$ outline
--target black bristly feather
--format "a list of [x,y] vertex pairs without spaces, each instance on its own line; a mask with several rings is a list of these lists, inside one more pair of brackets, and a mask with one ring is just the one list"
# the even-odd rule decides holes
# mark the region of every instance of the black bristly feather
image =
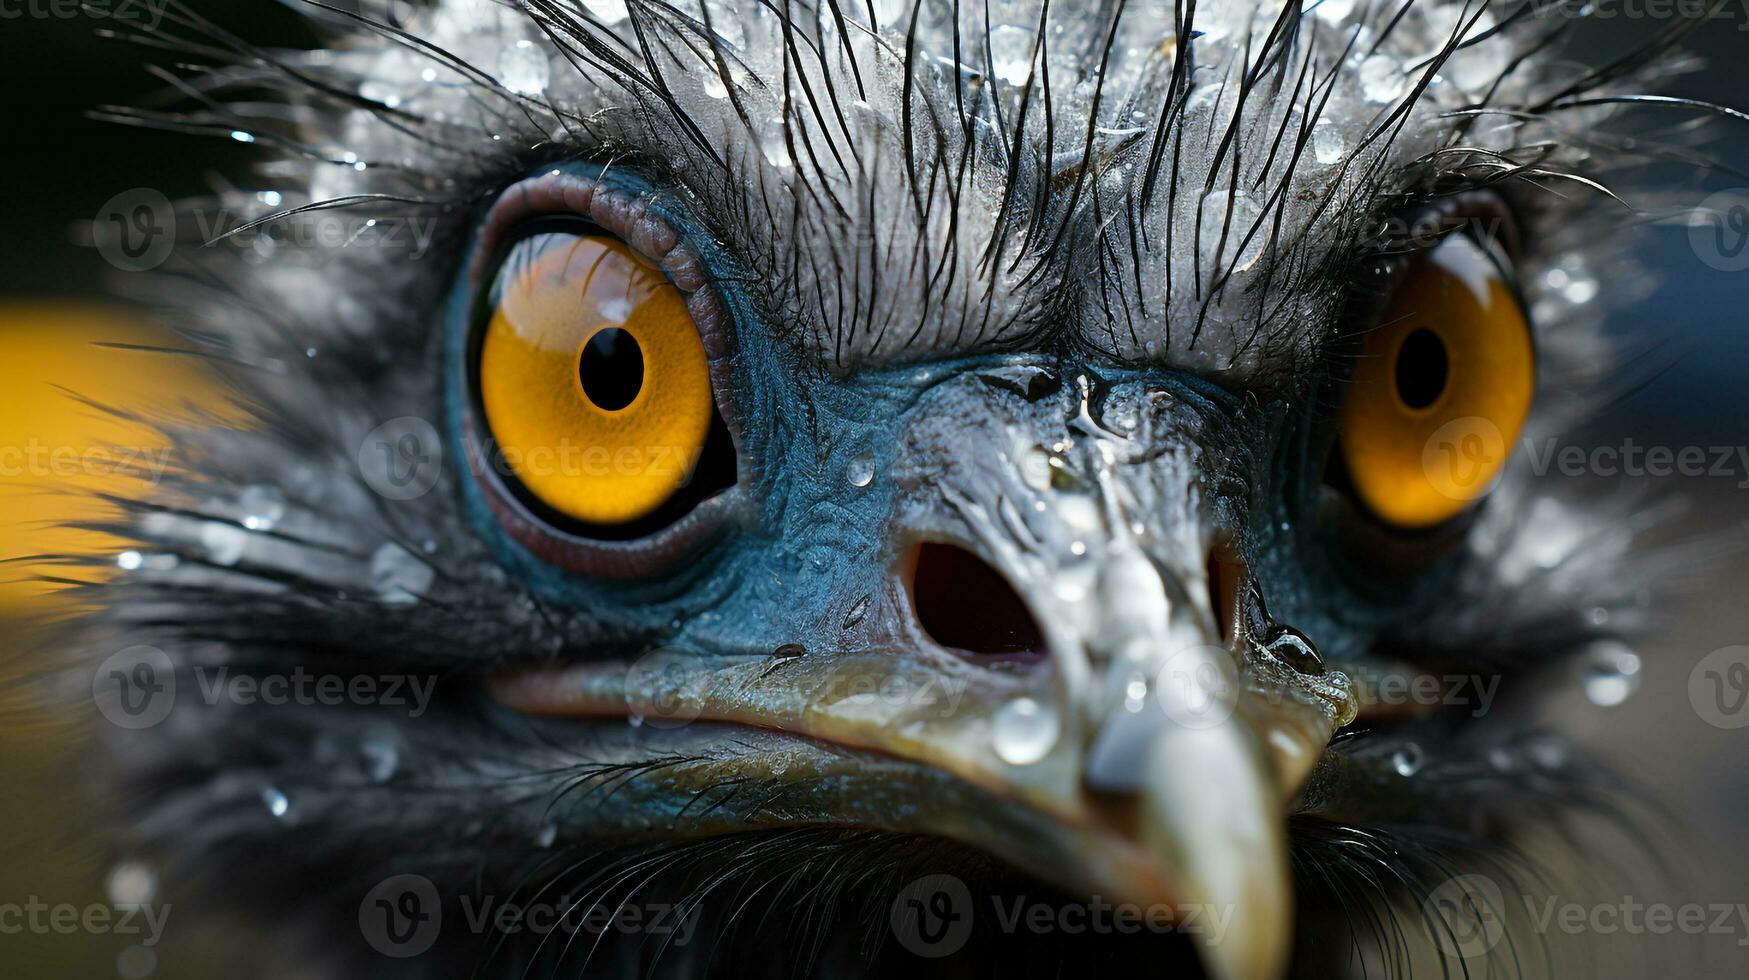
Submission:
[[[299,264],[248,266],[224,240],[314,211],[429,215],[440,247],[457,256],[483,201],[531,170],[578,155],[640,170],[671,189],[746,264],[749,299],[806,363],[837,373],[994,347],[1090,347],[1104,357],[1184,367],[1245,390],[1304,394],[1342,333],[1341,302],[1376,220],[1425,195],[1495,181],[1523,196],[1541,251],[1610,267],[1627,242],[1598,234],[1626,214],[1603,194],[1557,197],[1560,180],[1631,202],[1644,167],[1684,151],[1612,137],[1613,107],[1743,116],[1731,108],[1647,96],[1665,51],[1695,25],[1678,25],[1598,69],[1574,73],[1552,56],[1581,11],[1539,17],[1535,3],[1446,5],[1447,27],[1422,19],[1427,2],[1371,3],[1340,25],[1287,6],[1258,26],[1219,21],[1221,4],[1038,4],[1026,70],[990,44],[989,3],[910,1],[890,26],[866,3],[751,2],[738,12],[676,0],[630,0],[620,25],[563,0],[479,8],[442,3],[401,24],[373,6],[305,2],[334,44],[318,53],[261,49],[172,2],[161,25],[135,40],[205,64],[160,74],[184,109],[103,109],[115,121],[202,134],[250,133],[265,151],[262,189],[282,192],[284,207],[225,191],[214,203],[247,217],[200,249],[185,249],[143,292],[196,355],[212,361],[248,418],[174,426],[179,472],[113,526],[180,563],[91,590],[106,612],[80,625],[98,638],[119,630],[178,651],[179,667],[221,662],[237,672],[319,662],[340,671],[438,671],[447,727],[425,726],[393,785],[372,784],[347,760],[311,759],[309,748],[373,731],[366,717],[202,716],[187,731],[119,747],[117,766],[138,798],[137,835],[181,870],[247,869],[313,927],[352,929],[310,896],[323,873],[375,881],[399,854],[421,851],[460,880],[512,873],[519,889],[584,889],[621,900],[646,887],[670,890],[681,904],[732,895],[726,936],[799,913],[796,948],[777,966],[744,962],[748,946],[724,945],[729,962],[775,975],[834,971],[859,960],[885,910],[840,899],[886,898],[941,843],[817,828],[549,856],[515,868],[531,827],[465,828],[510,799],[597,800],[694,758],[580,760],[533,733],[481,715],[468,684],[502,660],[554,650],[576,630],[631,649],[651,638],[548,606],[502,572],[441,489],[413,526],[363,487],[347,454],[376,420],[429,412],[437,385],[431,306],[460,260],[392,266],[376,255],[314,250]],[[1513,823],[1614,799],[1579,765],[1519,779],[1460,765],[1488,751],[1431,728],[1371,732],[1337,743],[1331,756],[1351,779],[1388,779],[1392,748],[1414,738],[1441,755],[1426,777],[1370,800],[1310,799],[1296,825],[1297,870],[1306,894],[1328,896],[1361,951],[1335,965],[1407,972],[1426,883],[1478,859],[1508,868]],[[1649,513],[1636,503],[1555,507],[1595,532],[1529,581],[1504,579],[1518,551],[1539,543],[1530,484],[1517,473],[1458,582],[1462,600],[1398,642],[1498,669],[1524,667],[1527,649],[1569,651],[1593,637],[1571,595],[1631,617],[1654,567],[1621,572]],[[1594,405],[1602,311],[1553,306],[1539,342],[1551,397],[1543,423],[1563,432]],[[214,561],[199,537],[205,521],[234,521],[236,491],[258,483],[285,489],[289,516],[230,563]],[[549,44],[574,71],[533,96],[509,92],[479,57],[503,30]],[[370,595],[370,555],[388,541],[430,563],[435,585],[414,603],[385,607]],[[481,970],[578,971],[588,950],[467,950]],[[1088,961],[1124,964],[1137,949],[1038,951],[989,950],[1028,974]],[[702,808],[776,809],[776,789],[726,778]],[[1502,65],[1472,99],[1458,97],[1442,70],[1497,49]],[[287,831],[255,804],[263,780],[298,788],[304,822]],[[1367,103],[1359,66],[1389,56],[1407,81],[1399,96]],[[1011,874],[954,851],[968,879],[1012,890]],[[1318,161],[1319,123],[1338,127],[1338,158]],[[610,969],[650,969],[638,950],[612,949]],[[1233,192],[1205,229],[1203,202],[1222,187]],[[1490,801],[1490,827],[1478,834],[1470,817]],[[278,90],[281,106],[249,101],[263,86]],[[1079,32],[1088,57],[1064,55]],[[1243,188],[1256,213],[1237,214]]]

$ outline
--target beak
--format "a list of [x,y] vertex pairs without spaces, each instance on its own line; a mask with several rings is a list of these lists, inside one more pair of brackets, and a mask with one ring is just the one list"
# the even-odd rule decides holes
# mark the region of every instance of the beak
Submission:
[[[628,665],[593,663],[516,674],[495,684],[496,698],[514,709],[545,716],[625,716],[658,725],[704,720],[736,722],[900,759],[952,779],[1015,817],[977,806],[859,806],[857,817],[889,830],[956,837],[1049,881],[1103,899],[1227,922],[1223,930],[1192,933],[1213,975],[1241,980],[1277,977],[1285,971],[1294,929],[1285,824],[1287,808],[1335,731],[1356,713],[1346,676],[1324,671],[1309,643],[1262,613],[1261,588],[1218,544],[1197,488],[1194,419],[1157,385],[1103,392],[1104,415],[1128,413],[1130,432],[1113,431],[1094,419],[1092,386],[1082,381],[1068,417],[1009,399],[983,394],[986,411],[928,412],[902,443],[914,451],[895,464],[895,559],[884,615],[868,617],[856,640],[828,652],[788,647],[757,657],[665,648]],[[940,554],[972,555],[1009,587],[1035,623],[1044,648],[1032,657],[981,658],[935,641],[919,565]],[[989,427],[988,441],[963,431],[967,419]],[[959,430],[932,432],[943,418],[958,418]]]

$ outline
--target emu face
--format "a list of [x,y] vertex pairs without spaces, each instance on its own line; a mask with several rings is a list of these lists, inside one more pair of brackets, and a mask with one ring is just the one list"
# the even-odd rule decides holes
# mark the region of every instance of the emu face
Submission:
[[[966,4],[464,3],[412,10],[312,9],[336,41],[314,54],[250,51],[203,77],[191,123],[276,148],[259,186],[224,199],[270,227],[334,213],[376,218],[372,241],[313,241],[255,265],[188,248],[159,277],[160,295],[235,385],[252,419],[177,432],[186,474],[132,511],[153,555],[111,586],[102,625],[161,649],[179,680],[316,675],[435,684],[417,712],[378,696],[247,708],[182,697],[164,723],[115,739],[116,768],[137,790],[142,844],[257,908],[345,937],[313,958],[362,975],[648,968],[649,947],[487,940],[446,929],[423,957],[384,960],[357,940],[361,902],[386,875],[418,874],[440,894],[570,895],[612,903],[670,888],[718,940],[669,954],[662,969],[853,970],[856,950],[933,887],[1000,892],[1018,882],[1222,919],[1221,932],[1184,930],[1208,973],[1253,979],[1332,964],[1317,927],[1403,940],[1332,893],[1389,904],[1593,790],[1584,765],[1492,707],[1537,696],[1527,677],[1635,625],[1641,594],[1624,510],[1552,497],[1513,451],[1521,436],[1563,432],[1596,396],[1609,354],[1600,298],[1550,284],[1619,276],[1613,204],[1638,162],[1608,127],[1667,36],[1621,62],[1588,68],[1556,57],[1566,11],[1479,3]],[[1162,961],[1156,941],[972,944],[960,958],[911,960],[904,928],[878,964],[904,970]],[[801,909],[801,939],[778,943],[743,925],[748,905]],[[436,230],[416,259],[387,236],[417,226]],[[247,95],[267,82],[292,108]]]

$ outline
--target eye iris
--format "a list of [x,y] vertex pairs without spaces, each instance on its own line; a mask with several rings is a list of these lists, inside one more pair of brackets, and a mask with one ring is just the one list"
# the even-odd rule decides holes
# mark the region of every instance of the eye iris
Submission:
[[1376,325],[1364,333],[1338,416],[1338,444],[1348,485],[1373,516],[1401,528],[1429,528],[1453,519],[1489,492],[1503,469],[1527,417],[1535,390],[1535,353],[1524,311],[1509,284],[1503,259],[1482,242],[1453,235],[1416,259],[1382,309]]
[[658,268],[618,239],[603,235],[540,232],[514,243],[499,264],[479,342],[476,383],[494,466],[507,488],[555,518],[588,526],[590,536],[639,535],[662,508],[696,484],[693,473],[707,452],[715,411],[708,361],[701,336],[681,293]]
[[1448,377],[1449,363],[1445,345],[1438,335],[1427,329],[1415,329],[1404,341],[1397,355],[1395,381],[1398,395],[1406,407],[1415,410],[1424,409],[1434,404],[1445,390]]
[[585,394],[593,404],[605,411],[619,411],[632,403],[643,388],[644,362],[642,351],[635,338],[629,331],[615,327],[606,327],[594,333],[584,347],[579,363],[579,379]]

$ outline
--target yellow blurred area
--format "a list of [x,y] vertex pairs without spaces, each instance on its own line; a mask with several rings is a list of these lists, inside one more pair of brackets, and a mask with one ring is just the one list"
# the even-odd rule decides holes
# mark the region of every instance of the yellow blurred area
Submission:
[[[150,419],[185,417],[194,405],[217,411],[220,390],[195,357],[101,345],[183,346],[123,310],[91,304],[0,302],[0,426],[0,560],[39,555],[114,555],[123,541],[66,524],[114,518],[118,510],[92,496],[99,492],[138,496],[170,464],[165,438],[150,425],[127,420],[109,409]],[[43,575],[90,580],[92,569],[39,561],[0,565],[0,726],[0,779],[9,803],[0,810],[0,893],[82,906],[104,900],[103,876],[113,855],[110,824],[91,808],[90,796],[72,791],[80,778],[81,724],[93,718],[88,701],[60,702],[53,682],[76,654],[46,642],[35,614],[75,609]],[[117,957],[131,941],[125,936],[6,935],[0,943],[0,976],[60,978],[115,976]],[[161,980],[199,974],[168,960],[155,974]]]
[[[40,555],[96,555],[115,551],[124,543],[104,534],[67,526],[69,522],[99,521],[116,517],[116,509],[95,496],[96,492],[135,496],[167,472],[172,460],[164,437],[151,426],[122,417],[130,414],[147,420],[186,417],[195,405],[213,411],[220,401],[215,384],[196,357],[103,346],[113,344],[181,347],[125,312],[113,308],[45,303],[0,305],[0,333],[7,356],[0,358],[0,560]],[[21,562],[0,567],[0,616],[44,608],[64,586],[40,579],[42,575],[89,580],[92,571],[45,562]]]

